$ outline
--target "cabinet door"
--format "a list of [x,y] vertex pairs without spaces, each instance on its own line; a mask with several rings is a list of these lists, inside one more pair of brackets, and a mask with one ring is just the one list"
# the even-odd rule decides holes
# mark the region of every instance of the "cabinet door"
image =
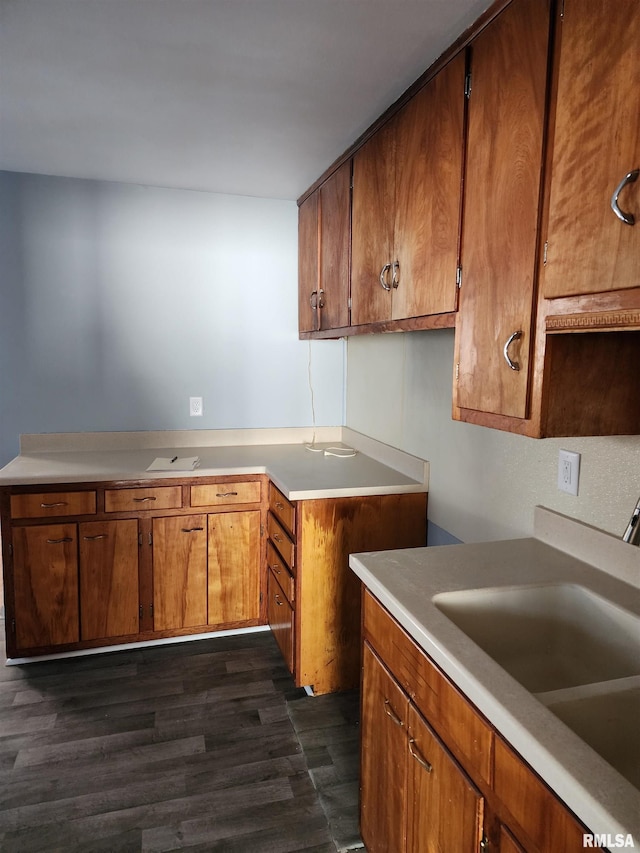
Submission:
[[[471,70],[462,251],[462,274],[457,335],[458,362],[454,404],[463,408],[523,418],[528,414],[528,380],[533,328],[534,283],[548,58],[549,10],[546,0],[515,0],[472,43]],[[513,369],[504,354],[506,343],[512,340],[507,350]]]
[[363,654],[363,674],[361,720],[361,798],[360,825],[362,838],[369,853],[399,853],[405,849],[407,748],[406,725],[409,699],[365,642]]
[[[395,198],[395,122],[391,120],[379,130],[356,152],[353,162],[351,293],[352,302],[351,324],[358,325],[391,319],[391,293],[394,217],[393,213]],[[381,274],[387,288],[381,286]]]
[[273,573],[269,570],[268,575],[268,622],[276,640],[290,672],[294,672],[294,612]]
[[154,630],[159,631],[207,625],[207,516],[201,515],[153,518],[153,586]]
[[260,511],[253,511],[210,514],[208,519],[208,625],[258,620],[260,615]]
[[628,184],[620,193],[619,208],[634,215],[636,223],[633,227],[621,221],[614,213],[610,203],[615,190],[627,173],[640,169],[640,4],[635,0],[564,0],[564,13],[558,24],[560,47],[548,224],[547,257],[544,275],[544,296],[550,298],[574,294],[585,294],[640,286],[640,180]]
[[138,525],[136,519],[115,521],[80,523],[79,528],[80,582],[80,619],[82,640],[115,637],[139,633]]
[[79,641],[77,529],[75,523],[21,528],[13,528],[16,641],[17,648],[47,647]]
[[322,184],[319,190],[320,250],[319,280],[318,325],[321,330],[349,326],[350,259],[351,193],[351,160],[348,160]]
[[483,826],[483,798],[466,774],[412,705],[409,708],[408,738],[409,752],[407,808],[408,815],[407,850],[411,853],[436,853],[455,850],[459,853],[477,853],[482,838]]
[[298,323],[300,332],[309,332],[316,331],[318,327],[317,312],[317,301],[319,285],[319,232],[318,205],[319,193],[317,189],[299,206],[298,215]]
[[456,274],[458,265],[460,217],[463,160],[465,56],[463,51],[420,90],[398,114],[396,128],[394,261],[398,262],[392,298],[392,318],[399,319],[455,311],[457,298]]

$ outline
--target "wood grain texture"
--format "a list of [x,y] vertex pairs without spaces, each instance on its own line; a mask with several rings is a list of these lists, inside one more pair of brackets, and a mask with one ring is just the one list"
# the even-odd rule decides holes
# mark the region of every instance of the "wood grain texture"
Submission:
[[[548,56],[549,22],[549,3],[538,0],[515,0],[472,42],[472,85],[469,110],[462,253],[463,282],[461,290],[457,334],[459,374],[454,386],[454,406],[522,418],[527,416],[529,362],[532,339],[539,199],[541,182]],[[511,335],[520,330],[523,337],[512,345],[510,355],[521,366],[519,371],[510,369],[503,355],[503,347]]]
[[618,184],[627,173],[640,167],[640,63],[637,56],[640,39],[640,7],[636,0],[618,0],[613,4],[603,0],[564,0],[564,16],[558,22],[559,56],[547,238],[548,243],[547,260],[543,276],[543,291],[546,298],[638,287],[640,283],[640,181],[629,185],[620,196],[620,207],[635,214],[637,224],[631,227],[618,220],[610,208],[611,197]]
[[320,222],[319,247],[319,286],[322,291],[322,299],[318,311],[319,316],[318,329],[335,329],[349,324],[350,264],[351,230],[351,162],[348,161],[328,178],[319,189],[319,218]]
[[92,514],[96,512],[96,493],[93,489],[86,491],[50,492],[15,494],[10,498],[11,514],[12,518],[43,518],[63,516]]
[[392,320],[455,311],[457,299],[456,275],[459,253],[459,238],[463,159],[465,57],[463,51],[415,95],[396,117],[396,157],[394,257],[400,263],[399,282],[392,296]]
[[207,515],[201,514],[189,516],[154,518],[152,523],[153,535],[153,584],[154,630],[161,630],[207,625]]
[[14,566],[13,577],[15,600],[15,633],[17,647],[25,649],[79,641],[78,584],[78,555],[77,526],[72,523],[13,529]]
[[174,486],[138,488],[106,489],[104,495],[105,512],[113,512],[151,510],[162,510],[182,507],[182,488],[179,484]]
[[191,507],[214,506],[224,506],[249,503],[259,503],[261,499],[261,481],[240,481],[238,482],[227,482],[215,484],[195,485],[190,486],[190,503]]
[[208,516],[208,624],[213,625],[258,620],[260,616],[260,511],[214,513]]
[[135,634],[139,631],[138,524],[134,519],[128,520],[89,522],[79,524],[79,550],[80,562],[79,573],[80,595],[80,640],[116,637]]

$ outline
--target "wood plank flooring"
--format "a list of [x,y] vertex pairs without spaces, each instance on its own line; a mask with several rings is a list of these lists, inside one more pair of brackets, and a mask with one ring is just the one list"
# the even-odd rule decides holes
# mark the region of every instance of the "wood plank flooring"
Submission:
[[[263,632],[151,648],[0,668],[0,849],[5,853],[134,853],[155,853],[178,850],[236,853],[336,853],[353,834],[353,797],[357,795],[357,761],[350,743],[332,771],[329,750],[322,760],[318,729],[325,728],[328,740],[340,740],[336,728],[341,722],[354,738],[354,722],[347,712],[329,709],[324,724],[318,705],[311,731],[310,761],[335,777],[325,785],[325,802],[333,782],[352,786],[341,793],[351,810],[347,828],[336,845],[306,758],[287,709],[296,705],[304,718],[303,708],[326,697],[309,698],[295,689],[271,633]],[[340,810],[329,819],[340,822]]]

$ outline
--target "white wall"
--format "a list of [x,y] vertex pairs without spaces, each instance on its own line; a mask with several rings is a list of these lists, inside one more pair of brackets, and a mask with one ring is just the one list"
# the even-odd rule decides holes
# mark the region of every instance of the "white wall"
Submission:
[[[340,425],[344,417],[343,387],[345,347],[343,342],[302,343],[297,336],[297,206],[293,201],[270,200],[4,172],[0,180],[0,465],[17,453],[19,433],[42,432],[241,428],[312,425],[308,361],[311,353],[315,417],[317,425]],[[204,397],[204,417],[189,418],[188,396]]]
[[[538,503],[617,535],[622,534],[640,493],[640,437],[574,438],[536,440],[451,420],[453,347],[453,330],[354,337],[349,339],[347,350],[347,426],[431,461],[429,520],[463,541],[478,541],[532,535],[533,507]],[[579,497],[574,497],[556,490],[558,449],[563,448],[582,453]]]

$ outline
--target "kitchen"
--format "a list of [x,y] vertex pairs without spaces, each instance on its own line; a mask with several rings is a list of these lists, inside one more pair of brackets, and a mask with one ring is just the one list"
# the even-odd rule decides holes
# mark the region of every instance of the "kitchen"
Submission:
[[[194,429],[187,407],[188,397],[202,394],[204,405],[198,429],[346,426],[431,462],[429,489],[429,543],[476,542],[531,535],[535,505],[541,504],[620,537],[639,493],[640,444],[636,436],[547,439],[541,441],[451,420],[451,382],[455,337],[452,329],[357,337],[336,341],[297,341],[297,208],[292,198],[254,198],[251,194],[209,193],[64,177],[46,177],[12,167],[1,174],[3,270],[1,336],[3,385],[0,439],[3,464],[17,454],[20,433]],[[581,453],[580,491],[575,498],[557,490],[558,451],[562,448]]]

